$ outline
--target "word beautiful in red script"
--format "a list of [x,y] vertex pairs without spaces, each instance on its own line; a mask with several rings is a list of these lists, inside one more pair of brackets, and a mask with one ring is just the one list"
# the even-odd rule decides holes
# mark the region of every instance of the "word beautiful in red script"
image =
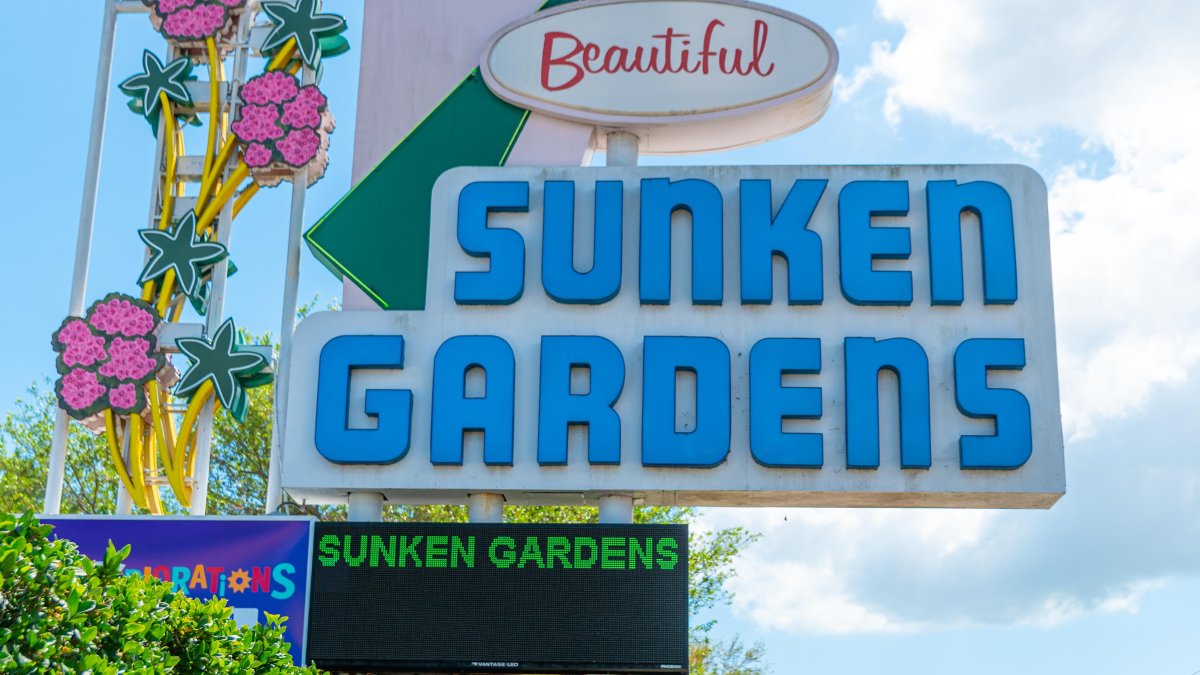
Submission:
[[632,72],[661,74],[694,73],[710,74],[714,66],[725,75],[769,77],[775,69],[775,64],[762,65],[767,44],[769,27],[765,21],[755,20],[750,51],[741,48],[713,47],[718,29],[726,25],[715,18],[706,27],[701,51],[692,52],[690,35],[668,27],[664,33],[651,36],[655,44],[630,47],[615,45],[605,47],[595,43],[585,42],[571,33],[557,31],[545,33],[540,83],[546,91],[561,91],[575,87],[589,74]]

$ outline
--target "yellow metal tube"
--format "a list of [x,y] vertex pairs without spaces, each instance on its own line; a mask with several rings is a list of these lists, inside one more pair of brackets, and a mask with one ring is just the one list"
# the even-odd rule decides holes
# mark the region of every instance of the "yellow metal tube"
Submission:
[[[162,108],[164,141],[165,175],[162,190],[162,214],[159,225],[160,230],[166,230],[171,221],[176,185],[177,159],[176,143],[177,125],[170,102],[165,93],[160,93],[160,103]],[[144,302],[151,302],[154,297],[154,281],[150,280],[143,285],[142,298]]]
[[175,445],[175,453],[172,461],[176,468],[184,467],[186,459],[184,451],[188,446],[199,415],[204,405],[214,392],[214,388],[211,381],[206,380],[200,386],[195,393],[185,413]]
[[164,397],[160,393],[157,380],[148,384],[148,396],[150,401],[153,424],[165,473],[178,500],[185,508],[190,506],[190,496],[186,489],[183,478],[182,468],[175,464],[172,456],[175,442],[172,415],[164,409]]
[[125,435],[129,438],[129,463],[130,483],[133,488],[131,495],[135,504],[144,509],[148,510],[148,505],[145,493],[145,475],[143,469],[143,425],[140,415],[135,414],[130,416]]
[[156,436],[153,429],[146,428],[142,446],[143,452],[143,463],[147,473],[144,482],[144,488],[146,495],[148,511],[153,515],[162,515],[163,511],[158,484],[152,482],[152,477],[157,477],[158,471],[156,447]]
[[241,191],[235,201],[233,216],[235,220],[245,206],[254,196],[259,191],[259,187],[257,183],[253,183],[245,189]]
[[235,195],[238,187],[249,175],[249,168],[244,161],[240,161],[216,196],[205,208],[197,221],[196,228],[197,233],[204,234],[216,219],[225,203]]
[[197,203],[197,208],[202,210],[218,181],[220,175],[237,149],[236,138],[231,135],[226,138],[221,148],[216,161],[211,168],[205,172]]
[[[214,38],[210,36],[206,40],[206,46],[209,64],[210,92],[208,130],[207,142],[202,180],[206,179],[212,171],[213,167],[214,155],[216,151],[219,116],[219,102],[221,79],[219,71],[218,54]],[[202,193],[201,199],[207,196]]]
[[125,488],[130,495],[134,495],[134,491],[121,450],[121,444],[117,435],[115,418],[111,409],[106,409],[104,413],[105,425],[105,434],[110,453],[119,476]]
[[294,38],[290,38],[281,48],[268,64],[267,69],[269,71],[279,70],[285,65],[290,62],[296,51],[297,45]]

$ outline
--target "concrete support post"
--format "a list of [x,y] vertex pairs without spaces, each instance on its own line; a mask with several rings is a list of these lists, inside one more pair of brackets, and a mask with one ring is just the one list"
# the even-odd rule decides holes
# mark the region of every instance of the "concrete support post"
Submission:
[[348,495],[348,514],[347,518],[349,522],[381,522],[384,497],[381,493],[355,492]]
[[[636,135],[622,131],[608,133],[606,140],[606,162],[608,167],[634,167],[638,165],[639,153],[639,139]],[[599,522],[606,524],[631,524],[633,520],[633,497],[625,495],[608,495],[601,497],[599,505]]]
[[606,140],[606,164],[610,167],[633,167],[638,165],[639,155],[639,137],[631,133],[622,131],[608,133]]
[[487,493],[469,495],[468,499],[469,515],[470,522],[477,523],[502,523],[504,519],[504,499],[503,494]]
[[601,497],[599,505],[599,522],[603,524],[633,524],[634,502],[632,496],[620,495],[608,495]]

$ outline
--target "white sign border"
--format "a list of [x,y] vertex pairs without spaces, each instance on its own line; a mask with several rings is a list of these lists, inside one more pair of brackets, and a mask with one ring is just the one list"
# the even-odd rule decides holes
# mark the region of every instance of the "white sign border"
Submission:
[[[463,503],[473,492],[502,492],[511,504],[592,504],[609,494],[630,494],[645,504],[715,506],[929,507],[984,508],[1049,508],[1066,492],[1060,413],[1045,406],[1059,401],[1058,388],[1045,181],[1032,169],[1014,165],[910,165],[902,166],[804,166],[742,167],[750,178],[776,173],[795,178],[829,178],[833,187],[851,180],[994,180],[1012,194],[1015,218],[1033,257],[1019,257],[1024,294],[1017,307],[1035,306],[1038,321],[1049,321],[1023,337],[1040,343],[1041,367],[1049,368],[1037,377],[1046,388],[1036,410],[1053,428],[1054,439],[1037,447],[1034,463],[1013,471],[969,471],[978,478],[994,475],[977,489],[968,486],[977,480],[956,481],[942,488],[923,486],[908,473],[883,481],[853,479],[800,480],[809,489],[723,489],[681,477],[704,469],[648,469],[655,477],[622,486],[612,478],[618,467],[596,466],[581,468],[586,459],[572,456],[572,466],[588,474],[566,480],[569,467],[484,467],[475,453],[462,467],[430,466],[424,442],[429,427],[414,418],[414,447],[406,458],[394,466],[337,465],[322,459],[312,447],[312,408],[305,408],[315,396],[316,364],[312,344],[336,335],[405,334],[405,370],[430,372],[433,365],[416,356],[422,348],[406,339],[420,336],[419,324],[440,323],[450,297],[454,269],[486,268],[487,262],[473,257],[469,268],[450,266],[448,255],[466,259],[466,254],[452,245],[453,227],[447,228],[458,200],[450,198],[452,188],[474,180],[576,179],[633,181],[649,175],[680,178],[701,177],[707,171],[732,171],[732,167],[645,167],[622,169],[460,168],[443,175],[435,189],[434,222],[442,236],[430,242],[430,290],[434,304],[425,312],[327,312],[311,316],[298,328],[291,397],[297,404],[288,426],[283,469],[284,485],[295,498],[330,503],[352,491],[380,492],[403,503]],[[929,281],[919,270],[927,249],[920,225],[924,199],[911,204],[914,291]],[[830,266],[837,244],[824,238],[827,304],[845,304],[836,284],[837,268]],[[361,411],[364,391],[394,376],[368,371],[356,376],[350,407]],[[906,308],[880,311],[880,338],[896,336],[887,326],[908,321]],[[962,309],[936,311],[985,312],[993,317],[983,328],[1007,321],[1009,309],[970,307],[979,300],[969,300]],[[512,472],[544,472],[525,489],[514,484]],[[963,250],[978,250],[978,238],[964,230]],[[879,471],[898,468],[896,458],[887,453]],[[836,208],[836,195],[827,192],[820,209]],[[916,291],[912,310],[921,311],[928,299]],[[527,273],[537,266],[538,254],[527,252]],[[846,470],[830,463],[817,473],[842,473]],[[625,387],[635,398],[641,385],[632,379]],[[807,469],[782,469],[780,475],[813,473]],[[622,296],[636,295],[636,284],[623,287]],[[641,464],[635,454],[625,458],[630,467]],[[422,376],[419,392],[428,395],[428,381]],[[534,218],[538,210],[531,194],[531,214],[522,217]],[[581,199],[576,207],[584,212],[592,207]],[[518,449],[524,466],[530,450]],[[689,304],[685,294],[676,300],[680,306]],[[527,279],[528,292],[541,294]],[[669,489],[670,484],[684,484],[688,489]],[[726,293],[736,293],[735,286],[727,283]],[[498,308],[500,314],[516,311]]]

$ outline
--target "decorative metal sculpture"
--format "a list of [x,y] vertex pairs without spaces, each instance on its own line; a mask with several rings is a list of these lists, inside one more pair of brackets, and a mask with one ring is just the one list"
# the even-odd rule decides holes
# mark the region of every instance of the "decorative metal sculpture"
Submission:
[[[209,401],[242,423],[249,407],[246,390],[272,382],[269,357],[244,345],[233,320],[229,318],[208,336],[178,338],[164,345],[159,338],[168,324],[177,324],[187,304],[205,314],[214,267],[229,255],[219,236],[236,216],[261,187],[273,187],[303,171],[308,185],[324,176],[333,121],[326,98],[315,84],[302,85],[295,75],[306,65],[319,71],[322,59],[347,51],[342,17],[321,12],[320,0],[299,0],[250,3],[246,0],[145,0],[152,24],[168,42],[171,58],[164,60],[145,50],[142,72],[125,79],[118,88],[131,98],[130,109],[147,119],[164,149],[156,222],[137,233],[150,253],[138,279],[140,298],[114,293],[93,304],[83,317],[67,317],[52,337],[60,377],[56,385],[59,404],[71,417],[105,437],[124,486],[139,507],[161,514],[160,485],[169,484],[181,505],[190,504],[199,422]],[[260,52],[269,59],[264,73],[241,84],[227,79],[224,58],[238,48],[244,56],[250,28],[260,6],[272,27]],[[182,126],[202,124],[208,125],[202,169],[184,178],[179,170],[184,154]],[[194,66],[208,66],[208,99],[198,103]],[[165,352],[181,351],[192,363],[181,378]],[[183,198],[194,199],[194,207],[178,218],[175,205]],[[188,182],[199,185],[195,194],[185,194]]]

